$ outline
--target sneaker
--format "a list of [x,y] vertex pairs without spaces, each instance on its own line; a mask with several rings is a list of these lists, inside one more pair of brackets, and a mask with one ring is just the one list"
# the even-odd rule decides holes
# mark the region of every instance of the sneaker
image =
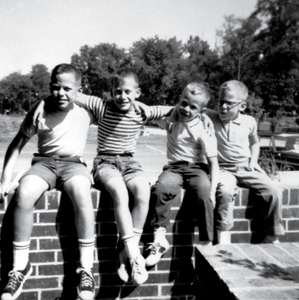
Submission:
[[146,259],[146,266],[150,267],[155,265],[159,262],[163,255],[167,252],[169,248],[169,244],[166,238],[159,240],[159,242],[149,243],[149,247],[146,249],[151,251],[150,252],[149,256]]
[[131,258],[130,257],[130,262],[132,270],[131,278],[134,285],[140,285],[144,283],[148,278],[148,273],[145,267],[145,260],[141,254],[135,257]]
[[9,275],[9,280],[6,286],[3,290],[3,293],[1,297],[1,300],[12,300],[17,299],[20,294],[21,294],[23,286],[25,282],[31,274],[32,272],[32,268],[30,263],[29,260],[25,269],[21,271],[17,270],[13,270],[9,272],[8,277]]
[[77,292],[80,299],[85,300],[93,300],[95,295],[95,281],[93,277],[92,272],[80,267],[81,268],[78,268],[76,272],[79,273],[80,273],[81,279],[80,277],[80,282],[77,288]]
[[123,249],[119,254],[119,264],[120,264],[117,272],[121,280],[125,282],[128,282],[130,277],[129,274],[130,272],[129,267],[130,269],[129,259],[126,253],[125,249]]

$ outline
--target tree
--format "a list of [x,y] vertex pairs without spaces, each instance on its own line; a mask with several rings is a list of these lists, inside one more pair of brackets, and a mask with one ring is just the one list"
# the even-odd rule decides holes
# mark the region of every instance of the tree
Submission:
[[84,92],[90,94],[101,97],[106,93],[109,92],[110,86],[110,82],[112,74],[120,68],[127,67],[131,65],[131,60],[130,56],[126,54],[125,49],[119,48],[114,44],[110,44],[104,43],[98,45],[94,47],[90,47],[86,45],[80,48],[80,54],[74,54],[71,58],[71,64],[75,66],[81,72],[82,76],[82,84]]
[[29,75],[30,80],[31,79],[33,87],[32,95],[33,101],[32,100],[30,104],[31,106],[39,99],[43,99],[47,97],[49,95],[50,91],[49,87],[50,81],[50,74],[46,66],[42,64],[37,64],[33,66],[32,65],[32,69]]
[[299,17],[299,2],[296,0],[259,0],[255,11],[253,12],[252,16],[258,17],[262,20],[264,24],[263,28],[258,35],[257,39],[265,50],[265,60],[263,70],[263,74],[257,88],[260,95],[264,100],[267,110],[276,110],[280,108],[284,110],[291,111],[298,108],[294,100],[297,90],[298,92],[299,70],[299,25],[298,21]]
[[0,98],[2,101],[4,109],[10,110],[10,112],[18,113],[25,109],[26,111],[30,108],[34,89],[32,82],[28,75],[22,75],[16,72],[11,74],[0,81]]

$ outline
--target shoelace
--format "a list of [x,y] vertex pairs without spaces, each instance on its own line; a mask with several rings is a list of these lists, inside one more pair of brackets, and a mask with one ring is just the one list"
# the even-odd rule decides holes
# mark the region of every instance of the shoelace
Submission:
[[155,255],[157,252],[157,250],[162,246],[158,243],[148,243],[149,246],[148,246],[147,250],[150,250],[150,254],[151,254]]
[[24,275],[21,273],[17,271],[13,270],[9,272],[8,276],[10,277],[9,281],[7,285],[9,288],[13,288],[14,289],[17,283],[17,282],[21,282],[24,278]]
[[77,273],[80,273],[81,271],[81,280],[82,286],[91,287],[93,286],[93,281],[92,277],[93,279],[91,272],[86,270],[83,268],[78,268],[77,271]]
[[134,257],[136,258],[133,258],[133,260],[131,260],[132,269],[132,273],[136,273],[140,274],[142,273],[141,269],[142,269],[140,265],[138,263],[138,257]]

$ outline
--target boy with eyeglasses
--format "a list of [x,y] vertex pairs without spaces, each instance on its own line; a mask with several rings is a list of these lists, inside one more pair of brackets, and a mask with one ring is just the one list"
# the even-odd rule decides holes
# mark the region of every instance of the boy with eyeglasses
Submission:
[[257,125],[254,118],[247,115],[241,114],[245,110],[247,105],[246,100],[248,96],[248,88],[242,83],[236,80],[232,80],[224,83],[220,88],[218,112],[207,110],[207,114],[212,120],[214,125],[218,148],[219,176],[219,182],[216,194],[216,224],[218,241],[221,245],[229,243],[229,235],[228,230],[232,228],[233,224],[233,212],[234,200],[238,193],[238,187],[248,188],[252,190],[264,200],[267,226],[263,242],[268,243],[279,243],[279,236],[284,234],[281,215],[282,193],[275,183],[268,177],[258,164],[258,159],[260,147],[257,132]]

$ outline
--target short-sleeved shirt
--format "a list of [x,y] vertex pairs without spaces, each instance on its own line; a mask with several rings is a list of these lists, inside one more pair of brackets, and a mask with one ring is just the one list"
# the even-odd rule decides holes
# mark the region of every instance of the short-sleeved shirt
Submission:
[[136,143],[142,126],[147,122],[161,118],[164,114],[163,109],[159,106],[152,106],[149,117],[142,113],[138,115],[133,107],[130,111],[122,112],[117,108],[113,101],[106,101],[100,98],[93,96],[81,96],[79,97],[85,102],[86,108],[90,110],[96,117],[98,121],[98,143],[97,152],[100,153],[121,154],[126,153],[135,153]]
[[53,113],[45,111],[42,117],[38,121],[36,126],[33,125],[32,117],[33,111],[29,112],[25,118],[21,126],[21,132],[30,138],[36,134],[38,135],[38,152],[43,155],[52,156],[68,157],[81,156],[84,150],[89,127],[94,120],[92,113],[74,103],[73,108],[66,112],[61,111]]
[[217,112],[210,111],[207,113],[213,122],[215,130],[215,134],[217,139],[218,149],[218,161],[220,166],[244,165],[248,164],[248,160],[251,156],[250,146],[258,142],[257,130],[257,126],[256,122],[254,118],[250,116],[241,114],[235,120],[227,122],[222,122]]
[[202,120],[197,117],[189,122],[181,122],[177,120],[173,122],[171,121],[171,117],[167,118],[166,117],[158,121],[154,121],[167,130],[167,154],[168,162],[171,163],[185,161],[192,163],[207,163],[207,157],[217,157],[217,143],[216,138],[214,134],[211,135],[207,134],[205,129],[204,129]]

